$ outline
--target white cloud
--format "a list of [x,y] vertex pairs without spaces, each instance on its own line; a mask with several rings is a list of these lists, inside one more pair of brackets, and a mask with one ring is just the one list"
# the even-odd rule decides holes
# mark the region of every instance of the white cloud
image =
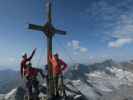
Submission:
[[76,50],[80,48],[80,41],[76,40],[72,40],[70,43],[69,41],[67,45],[70,47],[71,47]]
[[82,52],[87,52],[89,50],[87,48],[83,47],[81,47],[80,50]]
[[133,39],[131,38],[119,38],[121,39],[117,39],[116,41],[109,42],[108,46],[109,44],[109,47],[116,48],[122,47],[124,45],[128,44],[133,43]]
[[77,53],[80,52],[84,53],[88,51],[88,49],[84,47],[81,47],[80,42],[81,41],[75,40],[70,41],[72,42],[68,42],[67,46],[68,44],[68,47],[71,47],[74,51],[74,55],[75,55],[79,54]]
[[[95,28],[100,27],[99,33],[101,32],[103,35],[102,41],[106,42],[106,41],[110,42],[107,44],[111,47],[120,47],[127,44],[132,43],[133,37],[133,16],[132,12],[133,10],[133,6],[132,8],[133,1],[131,0],[122,1],[118,3],[115,3],[115,5],[113,5],[107,0],[100,0],[96,2],[92,2],[89,7],[85,10],[84,14],[87,15],[89,22],[93,21],[91,25],[92,26]],[[114,39],[115,38],[117,40],[113,41],[112,38]],[[102,29],[102,33],[101,31]],[[101,23],[98,23],[99,22]]]
[[133,17],[133,14],[128,14],[130,15],[121,15],[118,21],[117,22],[117,23],[113,32],[113,33],[112,35],[111,33],[112,37],[119,38],[133,38],[133,19],[132,21]]
[[123,14],[125,15],[121,15],[119,20],[117,22],[116,28],[114,30],[112,35],[111,33],[111,37],[115,38],[117,40],[113,41],[110,41],[108,45],[110,46],[108,47],[118,48],[123,46],[129,44],[133,43],[133,22],[132,17],[133,19],[133,14],[128,14],[130,15]]
[[76,55],[78,55],[78,52],[74,52],[73,54]]
[[74,49],[79,49],[80,47],[80,42],[77,40],[72,40],[72,45]]
[[71,42],[68,42],[67,45],[69,48],[71,46]]
[[89,59],[94,59],[94,57],[93,56],[89,56]]

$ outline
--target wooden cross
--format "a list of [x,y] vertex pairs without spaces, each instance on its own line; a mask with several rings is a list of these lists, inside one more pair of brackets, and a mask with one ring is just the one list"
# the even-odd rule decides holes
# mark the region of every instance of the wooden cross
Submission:
[[55,34],[64,35],[66,35],[66,32],[55,28],[52,24],[52,3],[53,2],[49,1],[49,4],[48,9],[49,7],[48,12],[48,13],[47,17],[48,15],[48,20],[46,24],[42,26],[33,24],[29,24],[29,29],[30,29],[43,32],[44,34],[47,38],[47,56],[48,70],[48,98],[51,98],[54,94],[55,90],[54,92],[54,84],[53,79],[52,66],[50,61],[49,60],[49,54],[52,54],[52,38],[53,38]]

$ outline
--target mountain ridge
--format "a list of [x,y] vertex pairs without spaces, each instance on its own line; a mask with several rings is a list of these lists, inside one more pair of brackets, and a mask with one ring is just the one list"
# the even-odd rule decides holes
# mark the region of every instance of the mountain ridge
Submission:
[[[77,64],[72,66],[71,70],[67,70],[69,71],[64,75],[67,76],[65,79],[66,88],[70,91],[70,90],[74,92],[74,91],[78,91],[79,95],[85,96],[83,97],[88,99],[85,100],[129,100],[132,98],[133,98],[131,94],[133,93],[133,90],[129,88],[133,88],[133,84],[132,86],[133,80],[133,71],[129,68],[133,68],[133,64],[130,62],[128,62],[118,63],[112,60],[106,60],[106,61],[99,63],[97,63],[90,65]],[[129,65],[131,66],[126,69],[124,69],[125,65]],[[129,92],[127,96],[123,95],[124,93],[128,92],[129,89]],[[69,92],[70,95],[74,94],[71,92]],[[124,88],[122,87],[125,87],[125,90],[123,90]],[[110,99],[108,99],[106,98],[110,97]],[[8,98],[7,100],[9,100]]]

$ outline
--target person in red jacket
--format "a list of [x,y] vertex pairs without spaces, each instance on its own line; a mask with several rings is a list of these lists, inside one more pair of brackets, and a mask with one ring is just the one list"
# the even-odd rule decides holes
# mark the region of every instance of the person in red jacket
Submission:
[[58,54],[53,55],[55,56],[49,55],[49,59],[52,65],[52,69],[54,78],[55,92],[55,95],[58,96],[59,94],[58,90],[59,88],[59,83],[58,85],[59,81],[59,77],[62,75],[62,71],[63,71],[67,68],[67,64],[61,59],[60,59]]
[[36,51],[36,48],[35,48],[30,56],[31,57],[27,57],[27,56],[26,52],[22,57],[21,66],[20,70],[21,74],[22,79],[23,77],[25,74],[25,73],[27,66],[27,62],[30,62],[34,55]]
[[[38,98],[40,92],[39,87],[39,82],[37,78],[37,77],[39,73],[42,77],[43,79],[45,77],[42,70],[38,68],[32,67],[32,65],[29,61],[29,65],[28,63],[25,75],[26,79],[27,79],[26,84],[28,94],[30,99],[32,100],[33,97],[37,99],[35,100],[39,100],[39,96]],[[32,88],[35,88],[33,89],[35,90],[33,94]]]

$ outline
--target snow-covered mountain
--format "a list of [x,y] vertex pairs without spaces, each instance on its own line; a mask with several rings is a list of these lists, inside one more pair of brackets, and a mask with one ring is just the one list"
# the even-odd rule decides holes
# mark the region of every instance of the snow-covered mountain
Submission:
[[[123,64],[121,63],[117,63],[112,60],[108,60],[101,63],[97,63],[89,66],[89,68],[87,67],[86,71],[83,73],[80,72],[81,69],[84,69],[83,66],[77,66],[80,67],[72,71],[72,75],[70,76],[74,76],[76,79],[72,81],[72,82],[80,92],[84,94],[88,99],[93,100],[131,100],[129,99],[133,100],[133,95],[132,97],[133,91],[133,69],[132,71],[133,64],[128,62],[123,67]],[[130,65],[130,67],[126,68],[125,67]]]
[[[76,100],[76,98],[80,97],[80,99],[78,100],[133,100],[133,69],[132,71],[133,64],[130,60],[130,62],[125,62],[119,63],[115,62],[112,60],[107,60],[101,63],[96,63],[92,65],[87,66],[79,64],[77,64],[70,70],[65,74],[65,81],[67,94],[73,96],[75,99]],[[10,100],[9,97],[10,98],[22,94],[21,96],[23,96],[24,91],[21,93],[24,89],[17,88],[15,89],[14,89],[5,96],[5,100]],[[22,99],[17,99],[13,98],[15,99],[10,99],[13,100],[20,100]],[[20,94],[15,95],[17,94],[15,93],[20,93]]]

